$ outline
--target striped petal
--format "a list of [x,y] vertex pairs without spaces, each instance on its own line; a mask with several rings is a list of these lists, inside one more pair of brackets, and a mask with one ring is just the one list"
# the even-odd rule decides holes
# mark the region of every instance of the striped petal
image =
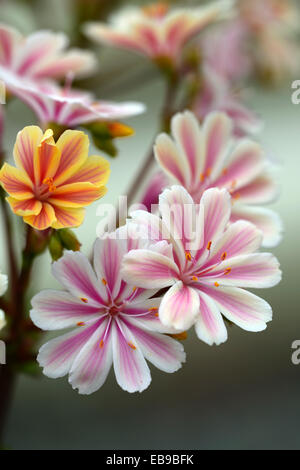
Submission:
[[214,287],[204,287],[200,289],[213,299],[224,316],[229,320],[245,330],[254,332],[263,331],[266,327],[266,323],[272,321],[272,310],[269,304],[259,297],[242,289],[227,287],[216,288]]
[[203,212],[204,239],[203,248],[204,250],[211,241],[211,249],[214,245],[219,239],[222,236],[229,221],[231,210],[230,194],[225,190],[220,190],[213,188],[205,191],[201,199],[200,206],[200,211]]
[[14,157],[17,167],[25,171],[31,181],[34,181],[35,172],[34,167],[34,163],[37,158],[38,147],[42,141],[43,135],[42,131],[39,127],[35,126],[28,126],[18,133],[16,141],[14,148]]
[[72,385],[73,389],[77,389],[80,394],[88,395],[98,390],[105,382],[112,365],[113,358],[111,329],[107,329],[107,321],[104,321],[94,333],[81,350],[74,362],[71,368],[69,376],[69,383]]
[[75,252],[70,251],[65,252],[64,256],[54,263],[52,267],[52,272],[55,278],[70,292],[78,299],[84,299],[89,304],[93,306],[97,306],[100,308],[106,304],[104,300],[103,301],[106,292],[102,283],[98,281],[90,263],[86,257],[81,252]]
[[106,194],[107,189],[104,185],[99,187],[87,182],[84,183],[77,183],[67,184],[59,187],[55,189],[48,201],[56,206],[66,207],[71,208],[75,208],[89,205]]
[[248,221],[256,225],[258,229],[262,231],[263,235],[263,241],[262,245],[266,247],[273,247],[278,245],[282,238],[283,230],[283,224],[281,219],[279,215],[275,212],[269,209],[260,207],[252,207],[244,205],[234,204],[232,209],[231,220],[233,222],[240,219]]
[[31,181],[25,172],[6,163],[2,167],[0,174],[0,181],[3,187],[7,193],[11,195],[14,199],[21,200],[31,199],[33,196],[32,183]]
[[195,327],[196,333],[199,339],[211,346],[214,344],[219,345],[227,341],[228,336],[227,331],[222,316],[218,307],[215,301],[210,297],[202,292],[199,292],[200,298],[200,312],[199,317],[196,322]]
[[156,140],[154,148],[155,156],[157,161],[161,167],[176,183],[181,184],[186,187],[189,187],[191,179],[191,176],[189,166],[184,155],[180,154],[175,144],[171,138],[166,134],[160,134]]
[[178,370],[182,367],[182,363],[185,362],[185,355],[183,345],[168,336],[154,332],[141,329],[138,323],[137,324],[133,318],[128,320],[129,327],[139,346],[144,357],[156,367],[161,370],[168,373],[172,373]]
[[108,237],[104,239],[99,239],[95,242],[94,251],[94,267],[99,281],[103,280],[106,284],[111,294],[112,298],[116,298],[120,290],[122,279],[120,273],[122,260],[125,253],[125,249],[118,240],[117,240]]
[[149,368],[144,358],[140,348],[133,335],[130,329],[126,326],[124,322],[113,323],[112,330],[113,362],[116,379],[121,388],[131,393],[145,390],[150,385],[151,379]]
[[252,181],[248,184],[242,187],[237,190],[232,192],[233,199],[238,199],[238,202],[244,204],[266,204],[271,202],[275,199],[279,192],[279,188],[277,183],[275,179],[272,175],[268,174],[264,174],[259,176]]
[[42,346],[39,352],[37,360],[42,368],[43,366],[43,373],[50,378],[57,378],[62,377],[68,374],[76,357],[84,346],[101,324],[101,320],[90,325],[80,328],[78,328],[64,335],[49,341],[49,342]]
[[131,250],[124,258],[123,265],[122,274],[125,280],[133,285],[151,289],[158,289],[172,285],[178,277],[178,267],[171,259],[159,253],[145,249]]
[[85,208],[69,208],[61,207],[53,205],[53,208],[55,212],[56,221],[51,225],[55,229],[59,229],[71,227],[78,227],[83,223],[85,215]]
[[30,313],[30,316],[35,325],[44,330],[52,330],[69,328],[77,325],[84,326],[85,322],[99,318],[99,307],[92,306],[85,302],[64,291],[44,290],[34,297],[31,302],[33,308]]
[[101,186],[106,184],[109,178],[110,172],[110,166],[108,161],[102,157],[98,156],[89,156],[83,166],[71,177],[67,181],[68,184],[82,182],[89,182],[97,186]]
[[18,200],[11,197],[9,197],[5,200],[7,200],[15,214],[20,216],[33,215],[37,216],[41,212],[43,205],[41,202],[34,198],[23,200]]
[[223,164],[230,139],[232,130],[232,122],[224,113],[211,113],[206,119],[204,123],[203,130],[205,141],[205,161],[204,168],[202,172],[203,176],[210,176],[213,181]]
[[42,184],[46,178],[53,178],[56,173],[60,163],[60,158],[61,158],[59,149],[56,146],[53,137],[53,131],[49,129],[49,130],[45,132],[44,136],[35,153],[34,165],[35,183],[38,185]]
[[89,142],[88,136],[80,131],[67,130],[61,135],[56,144],[57,147],[61,153],[61,157],[60,164],[56,172],[54,184],[57,186],[64,184],[83,166],[86,161],[88,156]]
[[43,203],[42,208],[38,215],[28,215],[24,216],[24,222],[30,225],[38,230],[44,230],[52,226],[52,225],[56,220],[55,214],[54,210],[51,205],[47,203]]
[[199,312],[200,303],[199,296],[196,290],[187,286],[180,281],[177,281],[168,291],[163,298],[159,310],[159,318],[164,325],[171,326],[182,331],[189,329],[195,321],[196,316]]

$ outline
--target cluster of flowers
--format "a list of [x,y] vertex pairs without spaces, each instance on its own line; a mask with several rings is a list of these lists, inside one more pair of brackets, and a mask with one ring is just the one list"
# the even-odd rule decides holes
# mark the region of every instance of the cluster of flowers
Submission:
[[[227,340],[226,322],[233,323],[245,330],[254,332],[263,331],[273,315],[270,304],[244,289],[272,287],[282,278],[278,262],[272,254],[258,252],[261,246],[272,247],[280,243],[282,228],[278,214],[261,206],[274,200],[278,190],[273,169],[259,144],[244,136],[257,127],[256,118],[236,102],[214,78],[218,72],[210,65],[205,69],[206,83],[194,110],[176,113],[171,120],[171,135],[163,133],[156,138],[154,154],[164,176],[154,178],[146,200],[155,202],[154,194],[159,193],[159,212],[140,210],[131,213],[125,225],[95,241],[93,266],[81,252],[67,251],[52,267],[53,276],[65,287],[65,291],[46,290],[33,297],[30,316],[36,326],[44,330],[73,329],[67,333],[45,344],[39,352],[38,361],[47,376],[55,378],[68,375],[70,384],[82,394],[89,394],[101,388],[113,364],[117,383],[128,392],[142,391],[149,386],[151,379],[147,360],[168,374],[177,371],[186,359],[181,340],[193,325],[199,339],[210,345],[219,345]],[[43,130],[36,126],[26,127],[18,134],[14,150],[15,167],[5,163],[0,171],[0,183],[9,196],[7,200],[14,213],[22,217],[25,223],[40,231],[80,226],[84,218],[84,208],[105,194],[110,171],[108,162],[100,156],[88,156],[89,137],[74,128],[87,123],[104,122],[112,136],[121,135],[124,129],[109,124],[113,121],[138,114],[145,110],[141,103],[97,102],[88,94],[67,87],[61,88],[55,80],[66,76],[90,71],[94,64],[91,55],[78,50],[66,52],[65,36],[47,32],[37,33],[25,38],[13,29],[2,25],[0,29],[0,79],[4,81],[9,93],[21,99],[35,111]],[[232,2],[225,0],[204,8],[171,10],[164,4],[131,10],[114,19],[113,25],[89,24],[85,30],[90,37],[142,53],[165,69],[182,67],[183,47],[205,26],[227,16],[231,11]],[[8,278],[0,275],[0,296],[4,293]],[[54,124],[67,129],[56,138]],[[0,315],[0,328],[4,321]]]

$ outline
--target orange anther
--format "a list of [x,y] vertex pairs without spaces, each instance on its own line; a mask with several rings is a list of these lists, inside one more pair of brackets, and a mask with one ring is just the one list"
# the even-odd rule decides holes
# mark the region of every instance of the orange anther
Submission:
[[207,245],[207,250],[210,250],[211,249],[212,241],[209,241]]
[[198,278],[195,276],[193,276],[192,279],[194,281],[198,281]]
[[107,282],[103,277],[102,282],[105,287],[107,284]]
[[54,181],[52,177],[48,177],[43,180],[43,184],[47,185],[49,189],[49,191],[53,192],[54,191],[56,190],[56,186],[52,183],[54,183]]
[[128,345],[132,348],[130,349],[136,350],[136,347],[133,343],[129,342]]
[[221,257],[222,261],[224,261],[225,260],[227,256],[227,252],[224,252]]
[[103,339],[102,339],[99,344],[99,347],[102,349],[104,345],[104,343]]
[[226,270],[224,272],[225,275],[227,275],[231,272],[231,268],[226,268]]
[[79,322],[78,321],[77,326],[83,326],[86,324],[83,322]]
[[214,283],[215,287],[219,287],[219,283],[217,282]]
[[185,255],[187,261],[191,261],[192,259],[191,253],[187,251],[186,250]]
[[83,298],[83,296],[80,300],[84,303],[88,303],[88,299],[87,298]]

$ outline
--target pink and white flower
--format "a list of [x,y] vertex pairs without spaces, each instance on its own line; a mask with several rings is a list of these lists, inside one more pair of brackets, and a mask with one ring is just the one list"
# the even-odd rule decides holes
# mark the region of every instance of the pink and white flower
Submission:
[[203,86],[194,105],[194,112],[202,122],[210,112],[217,111],[224,112],[232,119],[233,127],[233,132],[236,137],[242,137],[251,134],[258,133],[262,128],[262,122],[256,113],[243,104],[241,98],[241,93],[234,93],[229,81],[221,75],[217,74],[212,68],[205,66],[203,72]]
[[41,125],[45,126],[50,123],[53,123],[70,128],[75,128],[81,125],[99,121],[105,122],[118,120],[138,115],[144,112],[146,108],[144,104],[137,102],[126,102],[120,103],[101,100],[96,100],[92,94],[68,88],[69,87],[61,88],[53,84],[43,84],[38,86],[32,83],[26,83],[18,79],[16,80],[11,80],[11,89],[14,95],[27,104],[35,113],[38,118]]
[[48,31],[40,31],[33,33],[26,37],[13,28],[4,24],[0,24],[0,80],[4,81],[10,92],[10,80],[16,77],[26,81],[41,82],[47,80],[52,80],[61,79],[70,74],[78,76],[85,76],[94,70],[95,66],[95,61],[94,57],[90,52],[74,49],[67,51],[68,41],[66,36],[61,33],[55,33]]
[[87,35],[95,41],[134,51],[147,56],[154,60],[167,58],[177,63],[180,58],[183,47],[194,37],[208,25],[220,20],[231,12],[232,2],[227,0],[216,2],[208,6],[193,8],[177,8],[171,9],[167,3],[158,3],[139,8],[128,8],[113,17],[110,25],[102,23],[87,23],[85,30]]
[[199,205],[195,205],[192,198],[182,186],[174,186],[161,194],[159,205],[161,217],[140,210],[132,214],[133,223],[140,227],[153,240],[167,240],[170,246],[162,252],[155,252],[148,248],[131,250],[124,258],[123,275],[127,281],[143,288],[169,288],[163,298],[159,308],[159,318],[164,325],[182,330],[186,330],[195,324],[197,336],[208,344],[220,344],[227,340],[227,332],[223,317],[245,330],[255,332],[264,330],[267,324],[272,318],[272,310],[268,303],[242,288],[264,288],[274,286],[280,281],[281,275],[277,259],[271,253],[256,253],[262,242],[262,234],[253,224],[241,220],[228,225],[231,214],[230,194],[224,189],[211,188],[204,192]]
[[259,206],[273,201],[279,191],[273,174],[274,168],[266,158],[263,150],[259,144],[246,138],[236,142],[233,151],[230,146],[233,137],[232,130],[233,124],[231,119],[223,113],[212,113],[207,116],[201,127],[193,113],[187,111],[174,116],[171,124],[173,139],[168,135],[164,133],[158,136],[155,146],[155,155],[160,166],[166,173],[172,181],[185,187],[191,195],[197,204],[200,200],[202,195],[205,190],[212,187],[225,188],[230,192],[232,203],[231,223],[241,219],[251,221],[263,232],[264,238],[263,242],[264,246],[271,247],[277,245],[281,239],[282,225],[279,217],[274,211]]
[[62,377],[68,374],[70,384],[82,394],[89,394],[99,389],[104,383],[113,364],[117,382],[125,390],[129,392],[144,391],[152,381],[146,359],[163,371],[171,373],[179,369],[185,360],[185,355],[182,345],[170,337],[161,333],[170,333],[175,331],[161,324],[157,313],[160,302],[158,298],[151,298],[155,291],[136,288],[124,282],[120,274],[121,263],[124,255],[133,248],[138,248],[141,242],[130,237],[126,240],[121,236],[96,240],[94,251],[94,270],[85,255],[79,252],[68,252],[53,265],[53,275],[68,291],[44,291],[35,296],[32,302],[31,318],[36,325],[45,330],[55,330],[73,327],[72,331],[47,343],[39,350],[38,361],[44,369],[44,374],[52,378]]

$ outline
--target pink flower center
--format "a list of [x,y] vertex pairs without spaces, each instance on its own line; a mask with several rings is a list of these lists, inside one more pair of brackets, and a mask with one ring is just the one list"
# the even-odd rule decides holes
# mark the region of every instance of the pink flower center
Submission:
[[46,201],[56,189],[56,187],[54,184],[53,178],[45,178],[42,183],[41,185],[35,187],[35,195],[38,200],[42,201]]
[[119,313],[119,308],[115,306],[113,306],[108,310],[108,314],[113,317],[118,315]]

